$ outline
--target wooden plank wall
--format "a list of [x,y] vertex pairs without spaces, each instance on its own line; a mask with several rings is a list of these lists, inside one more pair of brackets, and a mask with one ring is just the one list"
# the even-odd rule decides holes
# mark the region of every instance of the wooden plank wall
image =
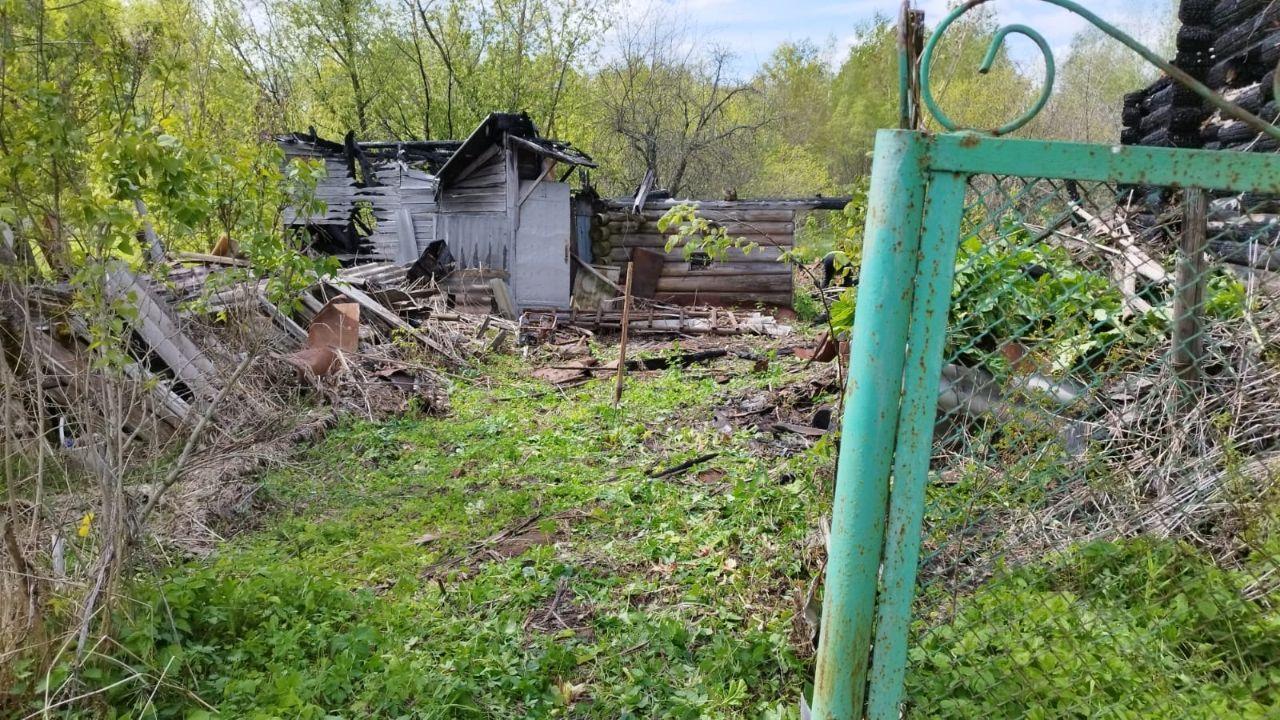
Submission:
[[507,187],[505,153],[495,146],[441,193],[439,209],[443,235],[447,241],[452,255],[462,268],[486,268],[508,271],[512,259],[510,221],[507,211]]
[[[436,180],[434,176],[393,161],[378,166],[375,171],[381,187],[363,189],[357,194],[370,200],[377,223],[370,239],[377,259],[405,263],[414,261],[436,237],[436,225],[438,206],[435,198]],[[400,226],[407,220],[412,226],[407,234]]]
[[436,196],[438,182],[436,177],[424,171],[410,168],[402,168],[400,180],[401,198],[402,206],[408,211],[414,226],[414,234],[417,240],[416,254],[420,256],[431,242],[438,238],[438,217],[439,207],[437,203]]
[[295,159],[311,161],[319,160],[323,162],[326,175],[318,180],[316,188],[316,197],[327,204],[323,213],[301,219],[292,208],[286,208],[283,215],[284,223],[291,225],[300,225],[308,221],[319,224],[345,224],[354,207],[355,181],[350,173],[345,157],[337,156],[320,150],[309,144],[299,143],[280,143],[287,162]]
[[687,259],[682,248],[664,251],[669,237],[657,229],[657,222],[669,208],[669,203],[651,203],[645,205],[640,216],[632,215],[629,209],[609,209],[593,218],[592,232],[593,250],[597,262],[603,260],[616,264],[629,261],[631,248],[644,248],[662,252],[666,259],[658,282],[656,300],[675,304],[752,305],[759,303],[787,307],[792,305],[793,275],[790,264],[778,262],[780,255],[793,247],[796,209],[789,207],[703,208],[701,215],[722,225],[729,234],[758,244],[759,248],[749,253],[734,249],[707,267],[698,267]]
[[501,151],[490,155],[455,181],[441,195],[441,211],[446,213],[457,212],[506,212],[506,181],[504,155]]
[[490,268],[508,271],[511,256],[508,245],[510,236],[508,220],[505,213],[487,212],[466,212],[462,213],[442,213],[439,218],[444,236],[448,244],[451,254],[461,268]]
[[[319,224],[345,224],[358,207],[367,202],[375,221],[373,233],[368,239],[370,252],[366,257],[372,261],[409,262],[417,258],[430,242],[437,238],[437,219],[439,210],[436,199],[437,178],[424,171],[412,168],[397,160],[373,161],[374,173],[378,184],[361,188],[357,186],[345,156],[332,153],[303,142],[280,143],[287,159],[322,160],[326,173],[317,183],[316,196],[326,204],[324,212],[305,218],[300,217],[291,209],[286,209],[284,217],[285,224],[298,225],[308,222]],[[407,231],[401,226],[407,222],[413,227]]]

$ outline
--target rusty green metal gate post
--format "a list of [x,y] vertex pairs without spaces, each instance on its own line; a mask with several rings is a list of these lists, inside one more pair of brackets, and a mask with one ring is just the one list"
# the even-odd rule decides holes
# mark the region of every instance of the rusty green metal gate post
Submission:
[[873,158],[857,315],[851,333],[850,368],[834,501],[819,649],[820,661],[815,680],[815,709],[831,717],[852,717],[862,701],[869,653],[876,585],[883,542],[886,504],[908,327],[908,315],[915,272],[924,195],[924,141],[918,133],[902,132],[878,134]]
[[[855,320],[851,332],[851,356],[828,553],[821,629],[811,714],[820,720],[893,719],[901,717],[908,639],[920,546],[920,537],[957,248],[968,180],[974,174],[1165,186],[1280,194],[1280,156],[998,138],[1028,123],[1048,98],[1048,86],[1033,109],[1017,120],[988,133],[961,131],[938,109],[928,87],[928,69],[936,41],[957,16],[987,0],[970,0],[943,19],[924,50],[920,82],[924,104],[948,132],[938,135],[906,130],[882,130],[876,137]],[[1222,99],[1070,0],[1044,0],[1082,16],[1201,94],[1210,104],[1278,139],[1280,130]],[[1053,81],[1052,59],[1041,35],[1019,24],[997,31],[986,65],[1008,33],[1028,36],[1044,50],[1049,84]]]

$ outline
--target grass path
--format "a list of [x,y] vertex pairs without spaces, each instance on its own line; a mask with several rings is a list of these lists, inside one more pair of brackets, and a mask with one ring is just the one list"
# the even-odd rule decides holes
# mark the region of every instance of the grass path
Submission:
[[[717,432],[711,416],[727,398],[791,380],[781,360],[757,373],[748,360],[722,360],[722,384],[706,370],[669,371],[631,382],[622,409],[611,408],[611,383],[596,382],[562,393],[525,377],[516,360],[456,380],[450,416],[344,426],[311,451],[297,468],[270,476],[265,491],[283,509],[260,530],[233,542],[213,560],[181,567],[122,619],[124,647],[150,669],[148,683],[126,685],[105,698],[112,707],[157,709],[159,717],[200,717],[200,699],[219,708],[225,717],[349,718],[520,717],[795,717],[799,694],[811,674],[805,631],[794,615],[820,557],[816,539],[825,448],[789,455],[765,453],[754,431]],[[714,451],[718,457],[667,479],[651,479],[645,472]]]
[[[711,366],[633,378],[621,409],[610,406],[612,384],[598,381],[561,393],[534,379],[515,357],[455,379],[448,417],[412,417],[340,427],[292,468],[268,476],[263,492],[271,504],[258,529],[229,543],[213,558],[139,575],[106,643],[92,657],[78,678],[95,704],[67,716],[116,718],[250,718],[797,718],[797,700],[812,674],[810,627],[798,612],[820,568],[819,517],[829,505],[831,454],[826,440],[796,453],[750,425],[754,410],[791,402],[809,386],[793,360],[774,360],[764,372],[733,356]],[[1246,598],[1244,590],[1280,557],[1274,500],[1266,501],[1242,567],[1227,570],[1187,543],[1139,538],[1085,544],[996,577],[952,602],[921,601],[951,612],[941,624],[924,609],[912,635],[906,695],[912,718],[1280,718],[1280,597]],[[936,487],[939,502],[966,504],[971,491],[963,483]],[[718,455],[683,472],[656,479],[648,472],[712,453]],[[66,679],[66,662],[50,679],[55,688]]]

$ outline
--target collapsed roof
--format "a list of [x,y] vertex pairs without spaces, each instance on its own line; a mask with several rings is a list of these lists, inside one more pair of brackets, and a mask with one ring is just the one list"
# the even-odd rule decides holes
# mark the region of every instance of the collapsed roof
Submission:
[[534,153],[571,165],[595,168],[596,164],[588,155],[573,147],[571,143],[541,137],[535,125],[526,113],[491,113],[477,127],[437,172],[442,186],[449,183],[507,139]]

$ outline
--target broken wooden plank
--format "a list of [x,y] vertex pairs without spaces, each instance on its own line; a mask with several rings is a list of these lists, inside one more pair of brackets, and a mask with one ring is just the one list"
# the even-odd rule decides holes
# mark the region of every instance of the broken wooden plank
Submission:
[[239,267],[249,267],[251,264],[248,260],[216,254],[192,252],[181,252],[174,255],[174,261],[181,263],[191,263],[212,264]]
[[132,299],[137,309],[136,331],[159,358],[167,365],[177,378],[201,396],[211,396],[215,374],[214,365],[200,348],[181,330],[175,317],[171,315],[166,304],[149,288],[122,264],[116,264],[107,270],[106,280],[108,292],[119,299]]
[[324,282],[333,290],[346,296],[366,310],[374,317],[394,330],[401,331],[417,340],[432,350],[454,361],[461,361],[454,352],[434,340],[361,290],[348,283],[334,279],[329,279]]
[[499,315],[504,318],[510,320],[514,320],[518,319],[518,315],[515,304],[512,298],[508,287],[505,280],[498,278],[494,278],[489,281],[490,290]]
[[258,288],[257,296],[264,310],[276,325],[298,340],[305,341],[308,336],[308,332],[292,319],[280,311],[268,298],[263,288]]

